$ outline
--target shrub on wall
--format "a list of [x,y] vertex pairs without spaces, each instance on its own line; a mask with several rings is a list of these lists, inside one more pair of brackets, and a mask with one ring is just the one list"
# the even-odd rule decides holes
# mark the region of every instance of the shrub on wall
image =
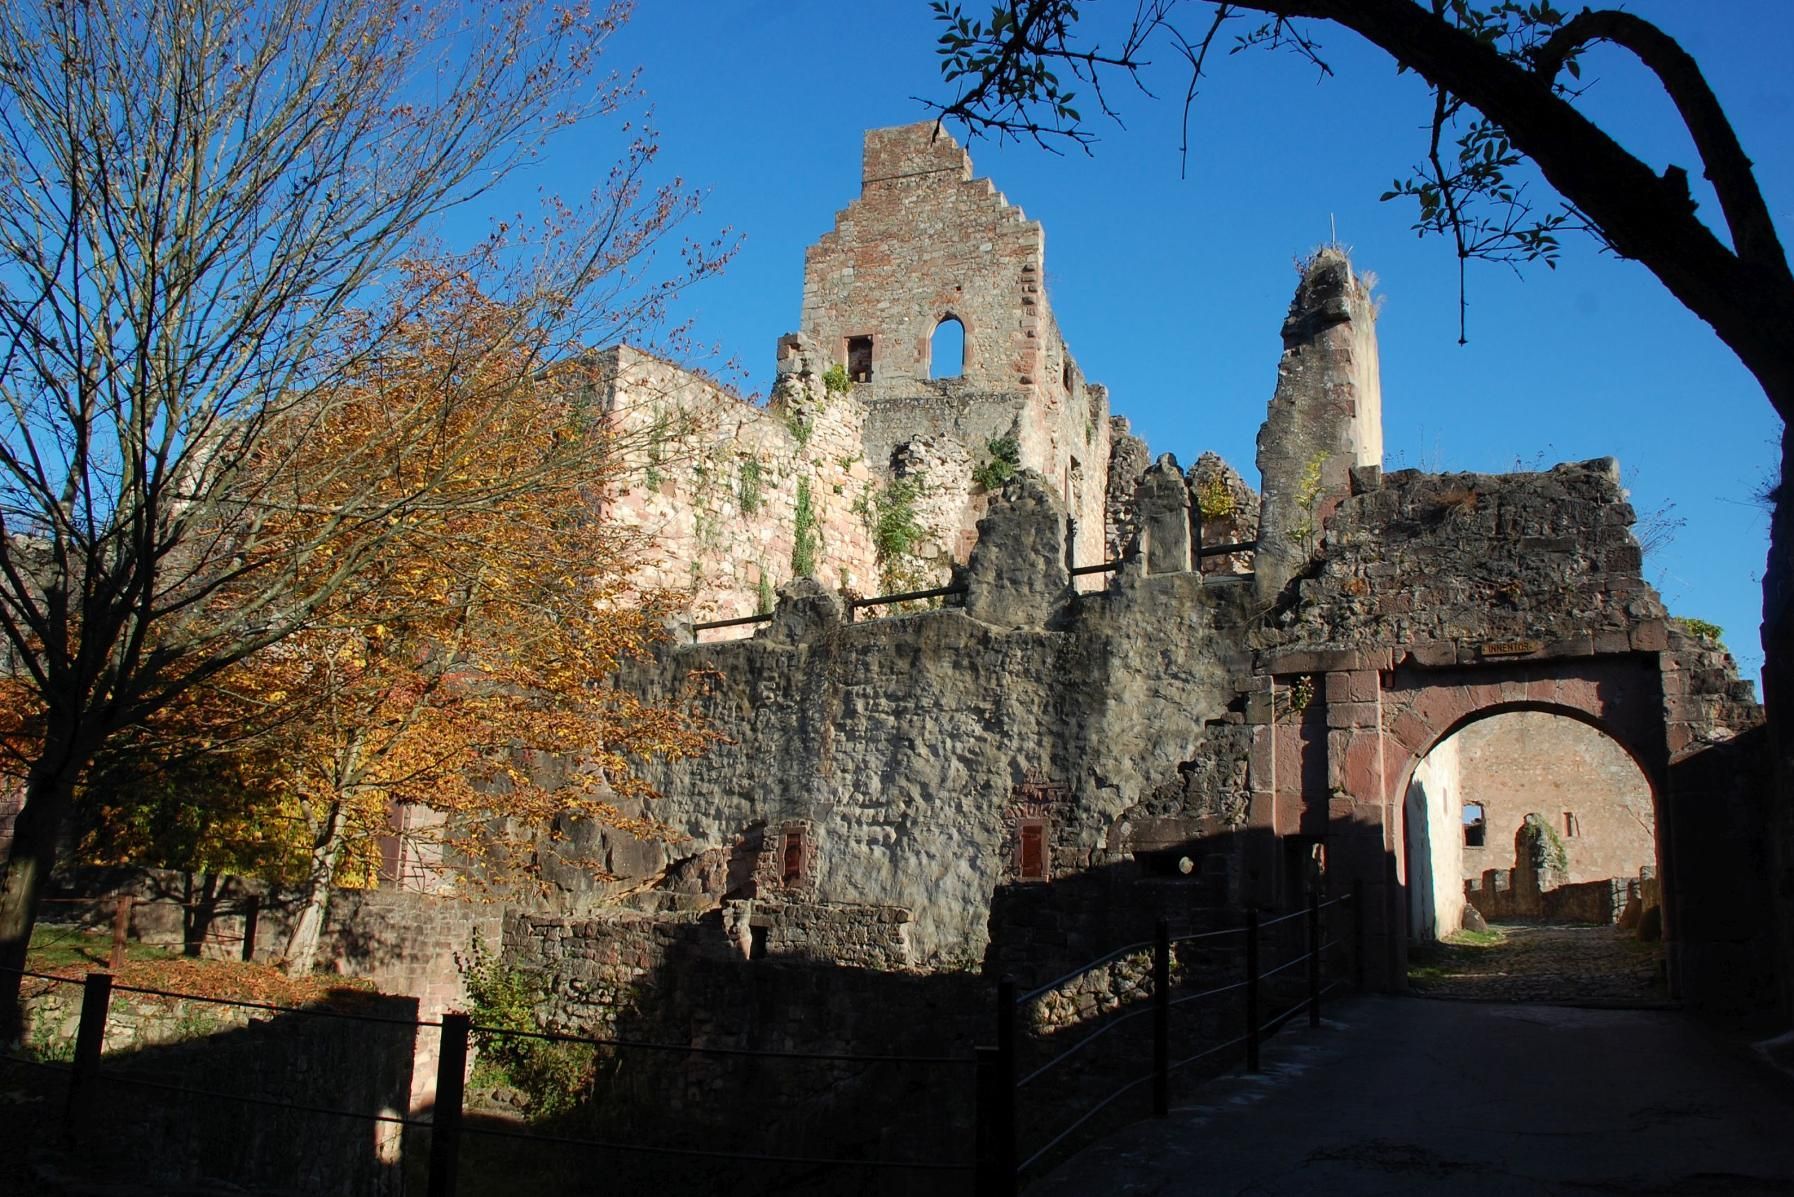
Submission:
[[758,459],[750,456],[744,459],[740,465],[738,487],[738,496],[740,511],[745,515],[755,514],[763,504],[762,486],[763,482],[763,467]]
[[590,1093],[596,1062],[595,1049],[589,1044],[546,1041],[505,1032],[537,1032],[533,1011],[547,1003],[547,989],[541,978],[504,961],[488,950],[476,932],[468,957],[455,956],[469,997],[469,1011],[474,1028],[471,1035],[477,1054],[472,1081],[477,1088],[507,1086],[525,1095],[531,1117],[553,1117],[577,1107]]
[[996,491],[1020,470],[1020,446],[1015,438],[1006,436],[992,439],[986,445],[987,459],[974,468],[972,475],[974,483],[985,491]]

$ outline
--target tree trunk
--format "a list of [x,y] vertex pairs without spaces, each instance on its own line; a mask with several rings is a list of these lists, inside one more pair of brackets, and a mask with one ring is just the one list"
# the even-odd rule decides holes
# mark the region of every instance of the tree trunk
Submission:
[[291,975],[303,975],[314,969],[329,897],[345,847],[342,829],[344,823],[340,810],[334,810],[326,821],[325,827],[312,851],[307,876],[300,892],[300,902],[284,955],[284,970]]
[[[17,1043],[24,1029],[19,993],[40,897],[52,871],[62,828],[72,807],[76,779],[86,761],[75,762],[71,753],[46,753],[27,778],[24,805],[17,817],[9,850],[0,878],[0,1043]],[[61,764],[45,763],[59,758]]]
[[1794,492],[1794,425],[1783,430],[1781,473],[1774,490],[1769,551],[1765,572],[1762,641],[1764,652],[1763,686],[1774,772],[1774,791],[1768,804],[1767,861],[1776,940],[1776,968],[1781,1012],[1794,1019]]

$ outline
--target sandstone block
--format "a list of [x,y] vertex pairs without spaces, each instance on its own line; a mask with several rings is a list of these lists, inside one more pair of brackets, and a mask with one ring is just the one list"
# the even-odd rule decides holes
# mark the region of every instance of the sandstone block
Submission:
[[1379,707],[1375,702],[1351,702],[1331,703],[1326,704],[1327,725],[1331,728],[1373,728],[1378,725]]

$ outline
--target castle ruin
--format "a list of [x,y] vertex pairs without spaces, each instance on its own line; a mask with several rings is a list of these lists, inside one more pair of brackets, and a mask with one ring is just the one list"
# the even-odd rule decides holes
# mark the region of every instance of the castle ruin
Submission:
[[[1722,864],[1752,833],[1748,789],[1761,713],[1722,648],[1678,627],[1646,582],[1616,464],[1607,459],[1509,475],[1385,473],[1373,298],[1342,252],[1325,248],[1307,262],[1283,328],[1284,350],[1258,447],[1259,491],[1210,454],[1186,472],[1169,454],[1154,460],[1072,358],[1042,286],[1044,235],[928,123],[867,133],[861,194],[807,254],[801,329],[778,342],[779,383],[763,408],[628,349],[615,350],[607,405],[622,419],[700,433],[649,464],[606,509],[655,533],[666,552],[653,582],[688,591],[699,631],[623,680],[658,700],[693,701],[725,739],[703,759],[654,766],[655,812],[679,837],[665,846],[582,827],[552,874],[571,913],[533,915],[515,926],[525,957],[577,989],[582,967],[559,928],[618,899],[647,919],[674,919],[704,952],[750,960],[781,955],[882,969],[1008,971],[1027,979],[1133,935],[1160,913],[1293,905],[1311,883],[1365,889],[1374,974],[1398,985],[1407,939],[1451,932],[1465,903],[1461,813],[1436,797],[1457,731],[1512,711],[1585,724],[1636,766],[1650,812],[1645,837],[1589,854],[1621,872],[1657,871],[1681,988],[1749,957],[1765,925],[1746,917],[1760,876]],[[953,591],[943,609],[856,619],[854,598],[924,586]],[[881,535],[880,518],[904,482],[908,538]],[[1570,828],[1618,826],[1614,816],[1551,811]],[[942,333],[963,332],[963,355],[941,368]],[[702,625],[759,619],[752,635]]]

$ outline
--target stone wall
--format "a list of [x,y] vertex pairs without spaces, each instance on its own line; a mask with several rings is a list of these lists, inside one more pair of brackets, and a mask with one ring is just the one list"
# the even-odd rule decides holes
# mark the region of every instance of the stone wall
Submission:
[[[1085,381],[1052,315],[1044,284],[1044,232],[984,179],[974,179],[966,152],[931,121],[866,133],[860,196],[838,214],[833,228],[807,251],[801,337],[830,364],[841,364],[854,374],[854,394],[868,409],[866,456],[873,470],[888,469],[892,452],[913,435],[953,436],[976,465],[987,457],[991,441],[1012,437],[1019,445],[1020,463],[1045,476],[1077,523],[1075,551],[1079,563],[1103,561],[1109,414],[1106,390]],[[952,378],[931,378],[931,351],[937,328],[951,318],[965,327],[963,370]],[[956,538],[960,561],[981,510],[965,509]],[[851,341],[870,341],[870,367],[850,360]]]
[[1465,898],[1460,879],[1466,847],[1460,819],[1464,782],[1459,748],[1461,737],[1453,736],[1440,743],[1416,768],[1406,796],[1405,821],[1411,938],[1422,941],[1439,939],[1460,930]]
[[1541,885],[1536,871],[1517,867],[1510,869],[1488,869],[1477,879],[1465,882],[1463,895],[1489,921],[1529,920],[1607,925],[1619,922],[1631,902],[1639,901],[1640,881],[1621,877],[1562,885]]
[[1664,607],[1640,574],[1642,553],[1630,530],[1636,514],[1619,486],[1619,464],[1610,458],[1555,466],[1550,471],[1503,474],[1425,474],[1414,470],[1360,477],[1360,492],[1343,501],[1327,522],[1317,561],[1303,572],[1277,621],[1283,642],[1306,645],[1384,644],[1410,647],[1424,664],[1633,651],[1655,653],[1669,647]]
[[[1204,754],[1212,723],[1226,727],[1248,594],[1240,584],[1208,585],[1194,571],[1123,577],[1109,590],[1072,598],[1062,560],[1063,509],[1042,480],[1023,480],[1012,485],[983,522],[964,607],[848,625],[828,596],[790,597],[790,611],[750,641],[683,647],[632,673],[628,684],[649,695],[687,696],[694,670],[715,680],[695,701],[726,739],[703,758],[654,767],[648,775],[662,794],[654,811],[686,839],[671,849],[676,858],[720,850],[748,852],[750,828],[772,831],[802,820],[812,839],[795,884],[815,903],[914,910],[907,936],[917,964],[929,966],[976,964],[985,954],[993,892],[1015,859],[1022,822],[1038,819],[1046,828],[1048,878],[1129,858],[1134,846],[1111,834],[1119,817],[1167,788],[1177,797],[1166,812],[1187,839],[1243,815],[1243,807],[1183,808],[1185,771]],[[732,896],[779,897],[759,885]]]
[[[985,985],[967,974],[929,974],[808,959],[819,947],[850,944],[857,928],[893,924],[804,903],[785,907],[776,926],[816,932],[809,944],[773,942],[766,956],[750,957],[735,933],[765,911],[757,901],[722,911],[652,916],[623,912],[589,920],[515,914],[506,926],[506,959],[541,981],[548,1000],[535,1011],[539,1026],[622,1040],[600,1056],[598,1084],[582,1117],[586,1133],[651,1145],[846,1158],[953,1160],[968,1158],[972,1135],[972,1045],[989,1037],[990,995]],[[915,1175],[897,1171],[843,1176],[794,1174],[779,1181],[779,1192],[921,1192]],[[740,1163],[682,1160],[677,1192],[719,1191]],[[869,1062],[784,1056],[788,1053],[933,1057],[934,1063]],[[626,1044],[690,1045],[698,1051],[664,1051]],[[619,1178],[635,1164],[627,1157],[618,1161]],[[774,1174],[761,1167],[759,1183],[771,1186]]]
[[1568,884],[1635,876],[1641,868],[1657,864],[1654,803],[1650,783],[1621,745],[1581,721],[1537,711],[1511,711],[1471,724],[1451,739],[1459,743],[1462,776],[1460,802],[1481,804],[1487,822],[1483,846],[1463,846],[1461,880],[1479,878],[1485,869],[1506,864],[1524,816],[1535,812],[1549,826],[1566,854]]
[[[412,892],[393,889],[333,890],[318,948],[318,969],[370,981],[384,993],[409,996],[425,1020],[467,1006],[458,960],[471,955],[476,939],[494,949],[501,943],[506,908],[438,892]],[[74,873],[57,896],[86,900],[51,905],[58,919],[90,930],[110,927],[118,894],[135,897],[128,934],[138,942],[177,949],[191,943],[197,953],[214,958],[241,957],[245,899],[256,900],[255,960],[268,964],[281,959],[296,910],[292,896],[241,878],[229,878],[206,893],[191,876],[168,870],[94,870]],[[417,1032],[414,1104],[426,1104],[434,1094],[438,1039],[427,1027]],[[204,909],[209,902],[219,913],[213,918]]]
[[643,588],[665,588],[688,596],[693,621],[733,618],[769,609],[773,593],[797,573],[800,540],[808,540],[812,574],[831,585],[871,594],[878,590],[878,574],[866,513],[874,480],[861,447],[865,412],[852,396],[827,391],[817,371],[801,367],[786,373],[766,408],[748,404],[703,378],[623,346],[599,356],[605,386],[602,404],[627,452],[624,485],[599,498],[601,516],[642,531],[652,549],[635,582]]
[[[1212,452],[1201,453],[1189,472],[1188,483],[1194,505],[1200,516],[1200,540],[1203,548],[1255,542],[1259,534],[1261,501],[1259,496],[1228,463]],[[1203,557],[1202,568],[1205,573],[1248,574],[1254,571],[1255,551],[1238,551]]]

